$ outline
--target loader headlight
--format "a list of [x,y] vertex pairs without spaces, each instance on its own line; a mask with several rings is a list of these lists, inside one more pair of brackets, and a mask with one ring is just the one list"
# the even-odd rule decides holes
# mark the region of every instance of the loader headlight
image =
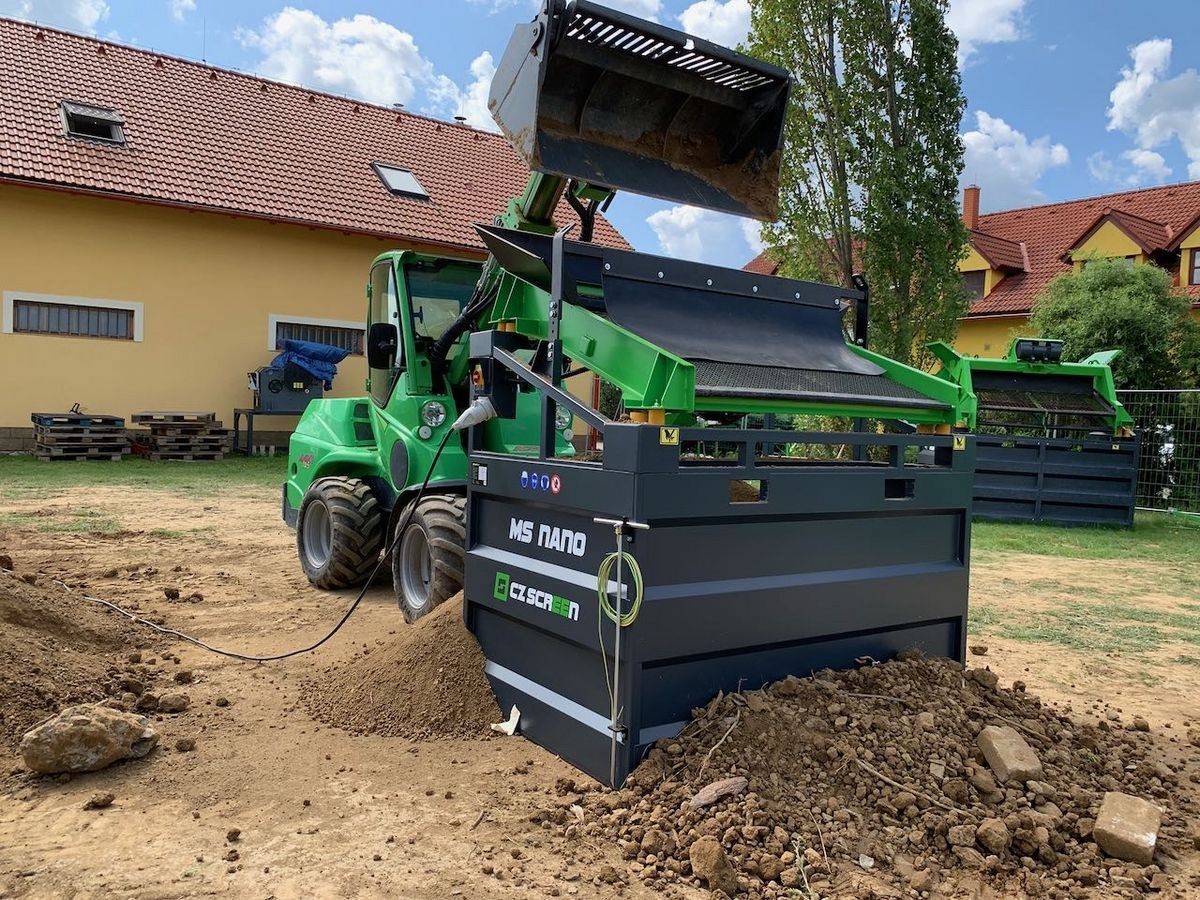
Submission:
[[440,401],[429,401],[422,405],[420,413],[422,421],[427,425],[433,428],[441,426],[446,420],[446,408]]
[[572,423],[573,419],[572,413],[568,410],[561,407],[557,407],[555,415],[555,422],[556,428],[560,431],[568,429]]

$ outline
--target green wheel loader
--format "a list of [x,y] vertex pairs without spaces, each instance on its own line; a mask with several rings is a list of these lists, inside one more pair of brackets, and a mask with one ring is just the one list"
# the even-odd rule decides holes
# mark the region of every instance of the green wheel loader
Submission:
[[[311,583],[325,589],[345,588],[363,581],[389,549],[396,594],[407,621],[414,621],[461,589],[464,575],[464,515],[468,462],[465,442],[446,433],[471,402],[472,380],[482,377],[467,358],[471,332],[490,330],[508,334],[520,346],[512,352],[537,384],[560,385],[565,376],[589,370],[618,388],[632,421],[686,427],[770,412],[902,419],[941,430],[962,421],[964,399],[958,387],[870,352],[866,347],[867,292],[769,278],[751,286],[740,272],[730,272],[728,292],[694,304],[668,289],[656,257],[632,254],[648,285],[605,296],[601,284],[602,253],[588,253],[595,220],[619,189],[766,220],[775,216],[784,120],[790,83],[787,72],[704,40],[582,0],[549,0],[533,22],[516,28],[494,78],[488,105],[506,137],[532,169],[525,191],[479,232],[491,254],[482,265],[407,251],[384,252],[369,269],[366,318],[367,396],[311,401],[291,440],[283,517],[296,527],[300,562]],[[511,409],[473,429],[477,448],[513,455],[571,455],[571,414],[527,383]],[[849,304],[857,303],[852,339],[847,341],[831,308]],[[572,271],[549,273],[551,247],[565,241]],[[552,278],[567,278],[570,302],[558,303]]]

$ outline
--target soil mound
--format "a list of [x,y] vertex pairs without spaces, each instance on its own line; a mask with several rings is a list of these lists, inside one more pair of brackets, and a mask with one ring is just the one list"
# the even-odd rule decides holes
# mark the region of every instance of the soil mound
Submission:
[[[571,839],[615,841],[629,861],[631,876],[661,891],[676,881],[706,886],[696,873],[709,868],[707,886],[723,875],[712,859],[715,839],[732,865],[738,896],[904,896],[911,892],[979,891],[981,882],[1005,895],[1072,896],[1100,882],[1141,890],[1178,876],[1105,858],[1090,833],[1105,792],[1120,791],[1150,800],[1164,810],[1156,861],[1163,864],[1191,849],[1186,826],[1196,807],[1180,784],[1184,763],[1170,763],[1161,738],[1115,723],[1079,724],[1042,705],[1018,683],[1015,690],[998,689],[994,672],[964,669],[946,660],[911,659],[801,679],[790,678],[760,691],[716,697],[677,738],[658,744],[619,792],[569,793],[533,816]],[[999,782],[976,743],[988,725],[1011,727],[1022,735],[1040,761],[1043,772],[1037,780]]]
[[119,672],[113,654],[131,645],[129,632],[114,615],[53,584],[29,584],[10,572],[0,572],[0,748],[15,749],[23,732],[68,705],[100,700],[109,694],[114,674]]
[[304,686],[305,704],[316,719],[354,733],[402,737],[415,740],[436,737],[476,737],[487,733],[488,724],[499,721],[501,716],[484,673],[484,655],[462,621],[462,594],[458,594],[414,624],[398,632],[387,645],[360,653],[344,663],[330,667]]

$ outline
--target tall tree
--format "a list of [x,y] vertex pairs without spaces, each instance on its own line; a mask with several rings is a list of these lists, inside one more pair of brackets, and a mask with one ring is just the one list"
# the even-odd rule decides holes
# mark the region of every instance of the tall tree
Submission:
[[752,0],[751,52],[787,68],[796,78],[787,125],[780,221],[764,230],[769,249],[786,274],[831,278],[848,285],[853,271],[864,270],[872,289],[871,344],[877,350],[905,362],[922,362],[925,342],[952,339],[967,303],[957,269],[967,238],[957,210],[957,184],[964,152],[958,130],[965,104],[956,62],[957,41],[944,22],[948,0]]

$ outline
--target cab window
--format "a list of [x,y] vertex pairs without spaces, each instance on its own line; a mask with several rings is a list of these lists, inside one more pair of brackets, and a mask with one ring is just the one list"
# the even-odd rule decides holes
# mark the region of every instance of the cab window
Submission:
[[457,318],[471,296],[480,274],[480,267],[474,264],[445,261],[416,261],[406,266],[404,270],[412,313],[414,333],[420,343],[431,342],[441,336]]
[[386,404],[396,380],[403,368],[403,341],[399,321],[395,280],[391,263],[382,263],[372,268],[370,283],[369,319],[367,337],[367,352],[371,396],[380,405]]

